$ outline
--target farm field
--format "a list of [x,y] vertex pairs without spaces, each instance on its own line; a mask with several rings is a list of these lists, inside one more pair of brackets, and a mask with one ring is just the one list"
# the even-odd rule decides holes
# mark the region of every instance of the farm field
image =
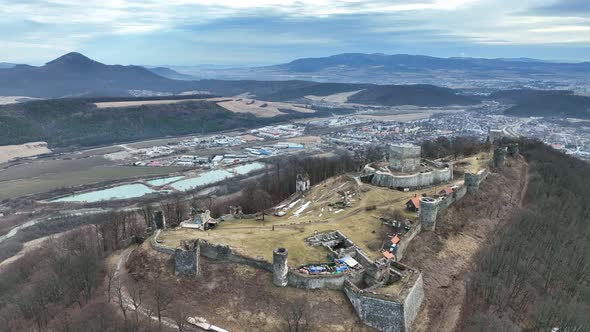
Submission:
[[233,99],[229,100],[225,99],[224,101],[219,102],[216,104],[234,113],[250,113],[258,117],[274,117],[280,115],[287,114],[283,110],[304,113],[314,113],[315,111],[307,108],[301,107],[287,103],[262,101],[250,99]]
[[145,167],[117,166],[101,157],[94,157],[80,160],[54,160],[32,163],[6,169],[0,172],[0,199],[4,199],[45,192],[61,188],[91,184],[105,181],[122,180],[134,177],[165,175],[178,171],[178,168],[161,167],[153,168]]
[[35,156],[52,152],[47,146],[47,142],[33,142],[17,145],[10,145],[0,146],[0,164],[10,161],[16,158],[29,157]]

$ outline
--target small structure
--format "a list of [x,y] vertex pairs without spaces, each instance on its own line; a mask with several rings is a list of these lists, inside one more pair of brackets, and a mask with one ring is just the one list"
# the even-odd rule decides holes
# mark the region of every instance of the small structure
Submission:
[[396,171],[407,173],[410,172],[415,172],[419,170],[421,162],[421,147],[416,145],[408,144],[398,144],[396,145],[391,145],[389,153],[390,153],[389,164],[390,168]]
[[406,208],[410,211],[415,212],[419,211],[420,207],[420,197],[413,197],[407,202],[406,203]]
[[310,189],[310,182],[309,175],[307,174],[303,175],[299,173],[296,177],[296,191],[297,193],[301,193],[305,192]]
[[190,219],[181,223],[181,227],[185,228],[198,229],[202,231],[215,227],[217,224],[217,220],[211,217],[209,210],[194,210]]

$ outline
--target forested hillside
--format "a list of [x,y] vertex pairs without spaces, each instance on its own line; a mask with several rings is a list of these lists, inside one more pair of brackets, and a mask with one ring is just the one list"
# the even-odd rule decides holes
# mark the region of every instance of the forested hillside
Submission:
[[526,194],[524,207],[505,229],[489,240],[489,246],[475,258],[476,265],[467,285],[467,306],[470,310],[466,322],[466,329],[470,331],[516,331],[520,330],[547,331],[557,327],[559,331],[586,331],[590,330],[590,233],[590,164],[565,155],[539,142],[523,141],[521,145],[524,155],[529,162],[530,174],[529,186]]
[[159,137],[212,132],[241,128],[248,128],[288,119],[295,115],[288,115],[271,118],[258,118],[251,114],[230,112],[213,102],[203,101],[188,101],[183,103],[98,109],[92,102],[81,99],[59,99],[57,100],[37,101],[0,107],[0,145],[17,144],[34,141],[46,141],[52,146],[62,147],[75,145],[90,146]]
[[510,90],[493,93],[489,98],[513,104],[515,104],[504,113],[507,115],[520,116],[526,117],[530,116],[549,117],[568,117],[590,119],[590,97],[573,94],[573,91],[561,90],[554,91],[550,90],[530,90],[524,89],[522,90]]

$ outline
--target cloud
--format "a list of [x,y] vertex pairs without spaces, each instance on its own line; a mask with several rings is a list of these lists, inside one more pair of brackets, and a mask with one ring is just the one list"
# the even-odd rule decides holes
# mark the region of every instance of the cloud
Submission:
[[[78,50],[108,62],[136,62],[141,61],[178,63],[227,61],[232,62],[280,62],[303,56],[316,56],[347,52],[420,53],[442,56],[457,56],[466,50],[480,54],[501,54],[508,50],[531,50],[531,54],[516,54],[512,56],[543,57],[542,46],[551,55],[555,47],[567,47],[567,58],[578,58],[590,43],[590,1],[586,0],[398,0],[145,0],[0,0],[0,43],[3,47],[3,61],[19,61],[22,57],[39,58],[36,62],[43,62],[65,50]],[[35,45],[42,45],[42,51],[29,54]]]

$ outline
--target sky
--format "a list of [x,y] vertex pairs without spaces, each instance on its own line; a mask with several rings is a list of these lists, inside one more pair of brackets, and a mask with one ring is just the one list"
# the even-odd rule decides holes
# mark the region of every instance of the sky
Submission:
[[39,65],[68,52],[77,51],[98,61],[110,64],[173,65],[191,65],[208,64],[245,66],[284,63],[298,58],[326,56],[350,52],[399,54],[419,54],[443,57],[532,58],[574,61],[590,61],[590,0],[294,0],[15,0],[0,0],[0,62],[23,63]]

